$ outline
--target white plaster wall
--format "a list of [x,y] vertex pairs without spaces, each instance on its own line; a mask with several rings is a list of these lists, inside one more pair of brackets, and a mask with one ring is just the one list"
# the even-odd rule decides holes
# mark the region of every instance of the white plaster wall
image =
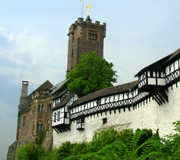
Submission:
[[[172,123],[178,120],[180,120],[180,87],[176,88],[176,85],[173,85],[173,91],[170,86],[168,93],[167,91],[167,93],[169,100],[168,104],[167,101],[163,106],[159,106],[156,102],[151,99],[150,102],[141,105],[140,105],[133,110],[132,106],[130,112],[127,108],[125,112],[121,109],[120,114],[118,110],[117,109],[115,114],[114,111],[108,112],[107,112],[106,116],[104,112],[101,117],[100,113],[98,117],[96,113],[96,115],[90,116],[85,118],[85,130],[82,131],[76,130],[76,122],[72,122],[71,127],[71,131],[60,133],[59,134],[54,131],[53,132],[54,144],[54,148],[56,145],[56,147],[60,146],[63,142],[69,141],[74,142],[91,141],[92,138],[95,132],[105,129],[109,127],[112,127],[117,130],[121,130],[125,128],[130,128],[134,131],[138,128],[142,129],[144,128],[151,129],[155,131],[159,128],[160,137],[161,136],[163,136],[173,132],[173,127]],[[107,122],[104,126],[102,123],[103,118],[107,118]],[[177,84],[180,86],[180,82]]]

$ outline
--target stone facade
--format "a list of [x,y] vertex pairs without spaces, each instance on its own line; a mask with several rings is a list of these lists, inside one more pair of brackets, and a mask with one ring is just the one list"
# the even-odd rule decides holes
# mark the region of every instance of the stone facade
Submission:
[[10,146],[8,152],[7,156],[8,160],[14,160],[15,158],[15,151],[22,147],[26,145],[31,141],[31,142],[35,142],[38,138],[39,132],[44,129],[46,133],[46,136],[43,145],[45,149],[52,148],[53,139],[52,128],[52,110],[53,96],[49,94],[50,90],[53,86],[48,80],[44,83],[29,95],[28,96],[27,90],[28,92],[28,84],[27,82],[25,86],[23,80],[22,86],[22,90],[20,100],[18,117],[17,132],[16,143],[13,144],[13,146]]
[[78,64],[82,54],[87,53],[90,51],[96,51],[101,59],[102,57],[103,59],[103,53],[104,39],[106,35],[106,25],[104,22],[102,26],[99,21],[96,21],[94,24],[90,19],[86,19],[84,22],[83,18],[79,18],[74,24],[73,23],[69,29],[68,37],[69,35],[68,50],[68,57],[67,72],[71,70]]
[[17,145],[17,144],[16,140],[12,145],[10,145],[8,149],[7,160],[14,160],[15,158],[15,153]]

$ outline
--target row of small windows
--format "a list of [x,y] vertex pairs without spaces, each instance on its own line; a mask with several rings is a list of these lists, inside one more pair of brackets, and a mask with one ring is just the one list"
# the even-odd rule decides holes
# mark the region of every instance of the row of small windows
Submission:
[[38,112],[44,112],[44,105],[39,105],[38,108]]
[[131,99],[135,97],[138,93],[138,90],[137,89],[131,92],[128,92],[120,94],[114,95],[109,97],[105,97],[97,100],[95,101],[90,102],[83,105],[81,105],[72,109],[71,110],[71,114],[84,110],[97,106],[98,106],[112,102],[120,101],[122,100]]
[[59,110],[58,114],[54,113],[54,122],[59,121],[62,119],[67,118],[67,112],[60,112]]
[[[37,131],[39,132],[43,130],[44,128],[44,127],[43,123],[38,122],[37,125]],[[50,123],[49,119],[47,119],[46,128],[47,132],[50,128]],[[35,130],[35,124],[33,124],[32,128],[33,134]],[[33,121],[33,123],[34,123],[34,122]]]
[[88,39],[95,40],[99,39],[98,38],[98,35],[94,33],[89,33],[88,35]]
[[173,63],[166,67],[166,75],[168,75],[177,70],[180,69],[180,59],[177,60],[173,62]]
[[[38,112],[44,112],[44,105],[42,104],[43,105],[38,105]],[[48,104],[47,111],[51,111],[51,104]],[[35,105],[32,111],[33,112],[35,113],[36,111],[36,107]]]

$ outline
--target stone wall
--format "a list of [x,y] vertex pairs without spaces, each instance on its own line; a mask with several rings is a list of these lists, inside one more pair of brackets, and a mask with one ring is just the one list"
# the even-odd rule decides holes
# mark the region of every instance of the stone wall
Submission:
[[[172,123],[178,120],[180,120],[180,89],[178,85],[180,85],[180,81],[177,85],[175,83],[172,87],[169,87],[167,93],[169,100],[169,102],[164,104],[165,105],[160,106],[151,98],[149,99],[145,102],[140,104],[133,109],[133,107],[130,108],[130,112],[127,108],[124,113],[123,109],[120,110],[120,113],[118,109],[117,108],[116,113],[114,111],[108,112],[103,112],[101,116],[101,114],[96,114],[85,118],[85,129],[81,131],[77,130],[76,129],[76,123],[74,120],[71,124],[71,131],[67,132],[59,133],[59,134],[55,131],[53,129],[53,140],[54,148],[56,145],[56,147],[60,146],[63,142],[68,141],[74,142],[91,141],[92,138],[95,132],[111,127],[119,131],[123,129],[128,128],[132,129],[134,131],[138,128],[142,129],[144,128],[151,129],[155,132],[158,128],[159,130],[160,136],[163,136],[169,134],[173,132],[173,127]],[[107,118],[107,123],[103,125],[103,118]]]
[[15,153],[17,144],[16,140],[14,143],[9,146],[7,156],[7,160],[15,160]]

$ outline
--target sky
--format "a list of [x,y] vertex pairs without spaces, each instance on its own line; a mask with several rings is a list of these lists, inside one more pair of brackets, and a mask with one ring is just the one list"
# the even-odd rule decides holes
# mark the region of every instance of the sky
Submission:
[[[0,159],[4,160],[7,154],[8,146],[14,142],[16,138],[17,114],[22,81],[25,80],[29,81],[29,94],[40,85],[47,80],[51,81],[54,85],[64,80],[66,72],[67,66],[68,38],[68,30],[71,24],[75,22],[80,17],[82,17],[82,1],[76,0],[0,0],[0,129]],[[180,4],[180,0],[108,0],[84,0],[83,13],[85,19],[87,15],[87,8],[84,7],[89,3],[93,7],[90,11],[90,17],[94,23],[97,19],[102,24],[104,21],[107,25],[106,37],[104,41],[104,58],[109,62],[114,63],[114,68],[117,72],[118,78],[116,85],[129,82],[137,79],[134,75],[143,68],[152,63],[172,53],[180,47],[180,43],[179,39],[180,35],[180,16],[179,12]]]

